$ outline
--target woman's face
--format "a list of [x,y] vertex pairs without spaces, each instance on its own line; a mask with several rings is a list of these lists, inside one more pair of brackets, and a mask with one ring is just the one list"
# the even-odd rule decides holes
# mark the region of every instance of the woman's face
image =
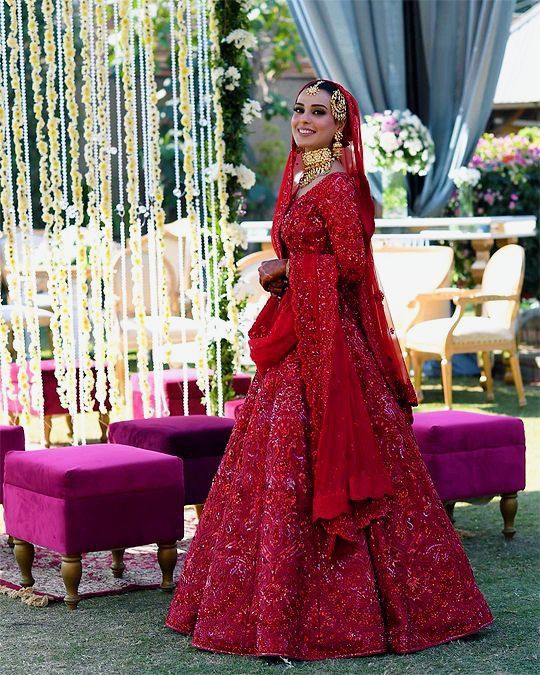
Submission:
[[291,123],[293,138],[297,146],[303,150],[313,150],[325,147],[330,147],[338,126],[330,111],[330,93],[319,89],[315,95],[309,95],[305,89],[299,95],[295,104]]

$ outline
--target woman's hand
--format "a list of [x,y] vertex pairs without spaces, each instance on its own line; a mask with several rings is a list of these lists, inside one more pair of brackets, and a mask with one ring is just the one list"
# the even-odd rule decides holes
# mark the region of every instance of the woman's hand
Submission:
[[259,279],[261,284],[264,289],[274,295],[281,297],[287,288],[288,282],[286,275],[286,271],[287,259],[273,259],[275,260],[264,261],[259,268]]

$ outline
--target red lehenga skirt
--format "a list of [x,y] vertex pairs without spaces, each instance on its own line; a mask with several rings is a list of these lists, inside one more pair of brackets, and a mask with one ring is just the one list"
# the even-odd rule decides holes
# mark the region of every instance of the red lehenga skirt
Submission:
[[277,365],[255,377],[210,492],[175,593],[165,624],[176,631],[193,635],[193,646],[210,651],[247,655],[276,655],[305,660],[358,656],[389,651],[400,653],[412,652],[471,634],[492,622],[492,614],[476,584],[467,557],[439,499],[421,457],[409,422],[387,387],[363,335],[352,319],[342,322],[350,352],[360,378],[375,433],[395,489],[390,511],[361,530],[357,543],[341,542],[329,557],[326,534],[318,522],[312,523],[313,490],[308,408],[298,352],[294,349]]

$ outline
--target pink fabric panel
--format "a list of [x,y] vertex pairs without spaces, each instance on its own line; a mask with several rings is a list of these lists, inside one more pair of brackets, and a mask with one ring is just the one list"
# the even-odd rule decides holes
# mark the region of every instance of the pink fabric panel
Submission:
[[60,498],[37,493],[17,486],[6,484],[6,528],[13,536],[56,551],[62,554],[73,554],[179,540],[183,538],[183,497],[181,485],[165,487],[151,487],[144,491],[105,495],[101,494],[91,498]]
[[[166,398],[171,416],[183,416],[183,370],[178,368],[163,371],[163,380]],[[205,415],[205,409],[201,401],[203,394],[196,384],[197,374],[195,369],[188,369],[188,403],[190,415]],[[131,376],[133,413],[134,420],[144,418],[142,396],[140,389],[138,373]],[[251,375],[240,373],[233,376],[233,387],[237,395],[245,397],[251,382]],[[150,372],[149,380],[151,395],[149,400],[153,408],[155,403],[154,392],[154,373]]]
[[171,488],[179,490],[183,482],[183,468],[177,458],[161,455],[137,448],[109,443],[75,447],[58,448],[11,454],[7,457],[5,467],[5,483],[24,488],[42,494],[63,499],[88,497],[95,498],[100,495],[128,493],[138,490],[163,489]]
[[225,417],[236,420],[239,413],[240,408],[244,403],[244,398],[240,398],[225,402],[224,413]]
[[25,439],[23,426],[0,426],[0,503],[3,503],[3,494],[4,466],[7,453],[13,451],[25,451]]

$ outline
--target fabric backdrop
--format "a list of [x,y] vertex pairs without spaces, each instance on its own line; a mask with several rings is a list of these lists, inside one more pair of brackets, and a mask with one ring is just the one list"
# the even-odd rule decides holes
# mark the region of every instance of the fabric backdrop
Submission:
[[[423,216],[436,215],[447,201],[454,186],[447,176],[450,169],[467,164],[488,120],[507,41],[515,0],[476,0],[472,2],[449,0],[426,2],[419,0],[288,0],[291,11],[317,75],[340,82],[356,96],[363,116],[380,110],[410,108],[430,130],[435,143],[436,161],[426,178],[409,177],[410,215]],[[374,198],[381,201],[381,174],[368,174]]]

